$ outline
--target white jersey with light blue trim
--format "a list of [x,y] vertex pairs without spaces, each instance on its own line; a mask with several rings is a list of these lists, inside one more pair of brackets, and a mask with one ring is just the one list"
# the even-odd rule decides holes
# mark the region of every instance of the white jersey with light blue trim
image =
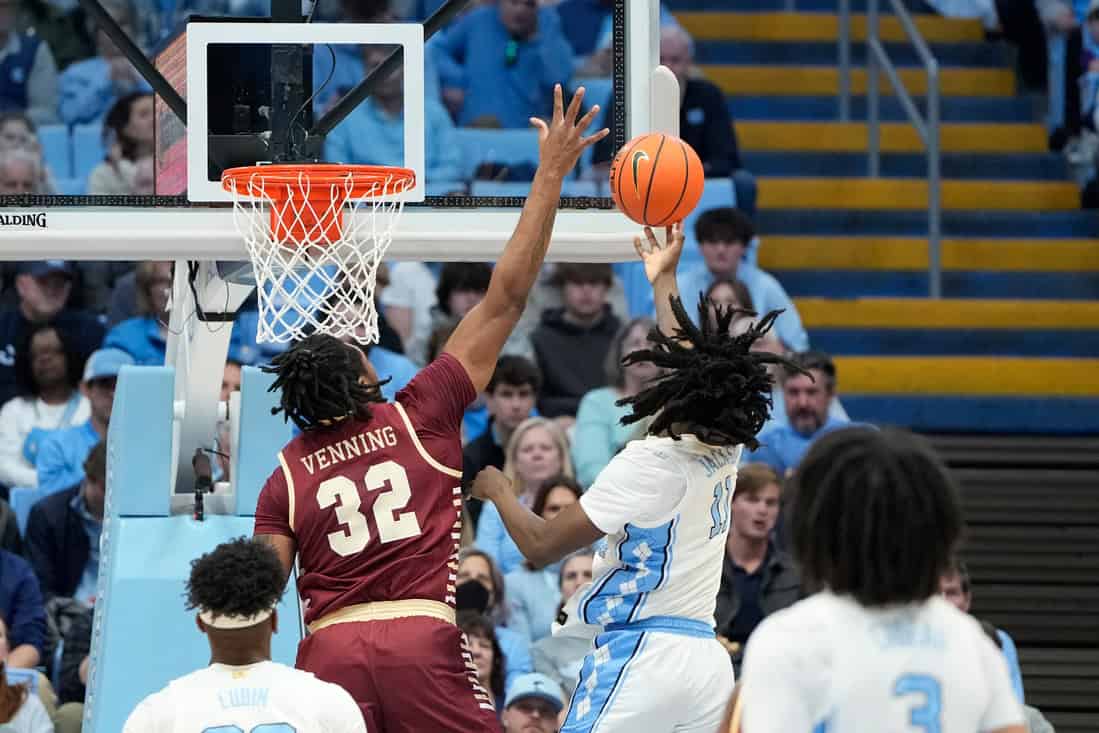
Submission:
[[580,593],[574,610],[577,622],[602,626],[635,622],[652,617],[674,617],[697,621],[713,628],[717,593],[720,586],[732,495],[742,446],[712,447],[687,434],[678,440],[650,436],[630,443],[614,457],[579,501],[592,524],[607,534],[605,545],[598,551],[593,566],[593,582]]
[[367,733],[361,711],[348,692],[339,686],[319,680],[313,674],[276,663],[267,661],[245,666],[214,664],[174,680],[164,689],[145,698],[127,719],[122,733],[293,733],[297,731],[312,731],[316,733]]
[[794,730],[836,733],[925,733],[954,732],[983,733],[1025,723],[1023,712],[1014,692],[1004,658],[975,619],[936,596],[923,603],[885,608],[865,608],[849,597],[820,593],[763,619],[750,638],[741,675],[742,728],[753,733],[787,733]]

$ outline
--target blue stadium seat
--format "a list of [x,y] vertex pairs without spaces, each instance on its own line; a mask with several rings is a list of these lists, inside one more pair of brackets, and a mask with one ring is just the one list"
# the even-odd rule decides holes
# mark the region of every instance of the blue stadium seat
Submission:
[[471,195],[488,197],[492,196],[503,197],[524,197],[528,195],[530,190],[531,184],[526,182],[473,181],[471,189]]
[[72,176],[72,158],[68,128],[64,125],[57,124],[55,125],[44,125],[38,128],[37,133],[42,149],[44,159],[47,167],[55,178],[66,178]]
[[64,178],[55,178],[54,182],[58,193],[62,195],[82,195],[86,193],[88,179],[85,177],[66,177]]
[[25,534],[26,526],[30,511],[33,505],[46,494],[36,487],[15,487],[10,490],[9,502],[12,509],[15,513],[21,534]]
[[460,128],[456,130],[457,142],[462,152],[464,178],[471,179],[480,164],[488,161],[505,164],[537,164],[538,158],[537,130],[531,129],[482,129]]
[[72,143],[73,147],[73,162],[72,177],[87,179],[93,168],[105,159],[106,153],[102,138],[102,124],[93,123],[85,125],[77,125],[73,127]]

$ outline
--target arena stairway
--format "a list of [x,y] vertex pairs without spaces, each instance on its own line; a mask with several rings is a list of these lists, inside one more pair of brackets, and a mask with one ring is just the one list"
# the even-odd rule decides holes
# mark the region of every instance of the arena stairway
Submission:
[[[882,178],[867,179],[865,73],[853,76],[852,121],[838,123],[837,0],[797,0],[798,13],[783,12],[785,0],[724,0],[719,4],[702,0],[671,0],[667,3],[696,40],[696,59],[703,73],[727,92],[744,164],[760,181],[760,264],[778,277],[795,299],[814,346],[836,354],[844,403],[854,417],[928,432],[962,483],[968,523],[966,554],[975,582],[974,612],[1012,633],[1019,647],[1028,702],[1042,709],[1061,733],[1099,730],[1099,675],[1094,580],[1099,554],[1099,443],[1099,253],[1099,217],[1078,210],[1079,198],[1062,158],[1048,153],[1040,106],[1017,92],[1009,58],[1002,47],[986,42],[979,23],[944,19],[930,14],[920,0],[904,0],[943,67],[942,127],[944,299],[927,300],[926,160],[919,139],[883,78]],[[895,17],[882,16],[883,38],[910,91],[923,91],[923,72]],[[853,66],[865,64],[865,0],[854,0]]]
[[[727,93],[744,165],[759,181],[760,264],[779,278],[798,305],[814,346],[836,354],[844,403],[854,417],[931,432],[1013,434],[1083,434],[1099,431],[1099,219],[1079,209],[1080,198],[1062,157],[1048,153],[1040,105],[1018,93],[1007,49],[986,41],[979,22],[944,19],[928,12],[919,0],[905,0],[942,66],[943,301],[928,301],[926,160],[918,135],[882,77],[882,176],[868,179],[865,74],[865,0],[854,0],[852,121],[838,122],[837,0],[798,0],[798,12],[783,12],[784,0],[727,0],[719,5],[701,0],[673,0],[667,4],[695,39],[697,67]],[[925,74],[896,19],[884,13],[881,25],[888,52],[913,95],[926,91]]]

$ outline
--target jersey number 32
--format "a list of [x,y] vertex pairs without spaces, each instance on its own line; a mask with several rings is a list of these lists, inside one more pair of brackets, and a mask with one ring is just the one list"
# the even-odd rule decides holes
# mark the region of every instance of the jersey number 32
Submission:
[[[414,512],[401,512],[411,499],[411,489],[406,471],[401,465],[393,461],[384,461],[369,468],[364,477],[364,486],[371,492],[389,488],[377,496],[373,504],[372,511],[380,542],[387,543],[419,536],[422,530]],[[361,498],[356,482],[345,476],[337,476],[321,482],[316,498],[321,509],[326,509],[334,505],[337,519],[341,525],[341,530],[327,534],[331,550],[345,557],[361,552],[372,538],[367,518],[361,511]]]

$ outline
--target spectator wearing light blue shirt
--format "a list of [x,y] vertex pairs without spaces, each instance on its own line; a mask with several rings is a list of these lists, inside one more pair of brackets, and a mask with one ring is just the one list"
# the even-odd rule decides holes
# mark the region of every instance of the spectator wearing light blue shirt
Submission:
[[119,349],[131,355],[137,365],[160,365],[165,364],[168,314],[167,310],[173,279],[173,264],[168,261],[143,261],[136,267],[136,288],[137,316],[122,321],[108,331],[102,347]]
[[829,410],[836,391],[836,371],[834,363],[826,353],[810,351],[792,355],[788,359],[802,371],[783,366],[781,382],[787,419],[786,424],[773,424],[760,432],[758,439],[760,445],[757,450],[745,452],[741,462],[765,463],[782,478],[797,466],[815,440],[833,430],[856,425],[848,420],[830,416]]
[[[406,165],[404,145],[405,125],[403,83],[399,73],[395,72],[376,86],[373,95],[358,106],[333,130],[326,140],[326,158],[331,161],[352,164],[370,164],[402,167]],[[461,156],[450,117],[439,102],[431,99],[425,101],[423,134],[425,142],[425,168],[428,181],[455,181],[461,178]],[[365,66],[372,68],[383,62],[389,53],[388,46],[368,46],[364,52]]]
[[[142,91],[151,92],[151,88],[100,27],[95,32],[97,56],[71,64],[62,73],[59,80],[59,115],[62,121],[69,125],[94,123],[101,120],[117,99],[132,92]],[[132,37],[134,32],[134,7],[124,0],[107,0],[102,4],[124,31]]]
[[526,128],[531,117],[548,117],[552,111],[554,86],[558,83],[566,86],[572,74],[572,49],[561,31],[560,20],[553,8],[539,8],[537,0],[500,0],[495,4],[474,9],[442,32],[428,46],[438,67],[444,101],[461,126],[481,125],[508,128]]
[[39,447],[37,463],[38,487],[46,495],[67,489],[81,482],[84,477],[84,462],[92,448],[106,437],[112,409],[117,378],[122,367],[136,363],[131,355],[119,349],[100,349],[91,355],[85,365],[82,388],[90,403],[91,418],[84,424],[52,432],[43,438]]
[[740,280],[746,286],[751,296],[756,312],[762,315],[774,310],[784,311],[775,322],[774,331],[788,351],[803,351],[809,347],[809,339],[795,306],[783,287],[774,276],[743,260],[745,251],[755,235],[754,228],[746,215],[730,206],[704,211],[695,223],[695,233],[703,262],[678,272],[678,284],[688,313],[697,324],[697,299],[718,279]]

